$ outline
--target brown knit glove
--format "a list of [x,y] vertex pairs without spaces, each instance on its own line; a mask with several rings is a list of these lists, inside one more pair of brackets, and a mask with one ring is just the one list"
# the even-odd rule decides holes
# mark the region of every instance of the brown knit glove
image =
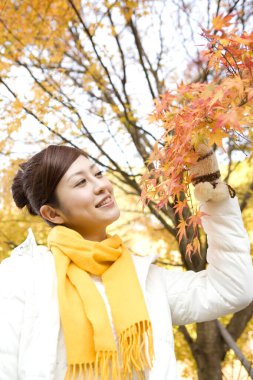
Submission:
[[233,198],[236,194],[234,190],[220,179],[221,175],[219,169],[218,162],[215,153],[208,146],[204,144],[200,144],[198,147],[197,152],[200,156],[196,164],[190,167],[190,173],[193,177],[192,182],[195,188],[194,193],[197,200],[202,201],[207,201],[211,200],[215,202],[221,201],[229,196],[229,195]]

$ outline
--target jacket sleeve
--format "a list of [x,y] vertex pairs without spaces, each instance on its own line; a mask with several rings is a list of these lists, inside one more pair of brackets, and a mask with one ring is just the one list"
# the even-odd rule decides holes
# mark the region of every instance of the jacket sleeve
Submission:
[[22,324],[25,299],[24,288],[24,280],[25,282],[24,273],[22,267],[25,263],[25,259],[17,256],[8,258],[2,261],[0,265],[0,380],[18,380],[18,364],[19,344]]
[[162,274],[165,284],[172,315],[173,324],[181,325],[196,322],[201,322],[215,319],[220,316],[227,314],[236,312],[244,308],[252,301],[253,295],[253,276],[252,263],[250,255],[250,245],[248,236],[244,228],[237,198],[229,198],[218,203],[208,202],[201,204],[200,210],[209,215],[202,217],[202,223],[207,236],[208,245],[207,256],[207,269],[196,273],[192,271],[182,272],[162,270]]

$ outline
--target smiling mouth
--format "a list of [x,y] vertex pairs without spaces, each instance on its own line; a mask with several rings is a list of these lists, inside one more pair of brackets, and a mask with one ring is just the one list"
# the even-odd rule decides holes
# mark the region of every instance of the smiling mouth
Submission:
[[111,206],[115,203],[114,202],[111,196],[108,196],[107,198],[102,201],[97,205],[95,206],[96,208],[107,207]]

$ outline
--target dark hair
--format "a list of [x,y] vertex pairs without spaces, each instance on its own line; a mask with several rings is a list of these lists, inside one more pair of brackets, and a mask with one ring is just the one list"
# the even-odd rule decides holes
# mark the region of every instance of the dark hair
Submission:
[[[56,199],[55,190],[57,185],[72,163],[81,155],[88,157],[87,153],[86,153],[80,149],[66,146],[50,145],[47,148],[34,155],[27,161],[20,164],[20,168],[14,178],[11,188],[13,198],[17,207],[22,209],[26,206],[31,215],[40,215],[40,209],[42,205],[48,204],[55,207],[59,206],[58,200]],[[54,224],[46,220],[49,225],[54,226]]]

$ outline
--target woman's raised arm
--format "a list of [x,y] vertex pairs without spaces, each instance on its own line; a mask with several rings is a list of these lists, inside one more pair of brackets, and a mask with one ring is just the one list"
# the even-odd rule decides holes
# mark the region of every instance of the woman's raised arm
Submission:
[[208,243],[207,258],[208,265],[207,269],[196,273],[192,271],[182,272],[161,269],[160,273],[165,283],[172,315],[173,324],[186,324],[194,322],[200,322],[215,319],[220,316],[238,311],[246,307],[253,300],[253,274],[252,263],[250,255],[250,248],[249,239],[244,227],[237,198],[228,198],[220,202],[206,202],[201,205],[201,210],[209,215],[202,217],[203,228],[207,234]]

